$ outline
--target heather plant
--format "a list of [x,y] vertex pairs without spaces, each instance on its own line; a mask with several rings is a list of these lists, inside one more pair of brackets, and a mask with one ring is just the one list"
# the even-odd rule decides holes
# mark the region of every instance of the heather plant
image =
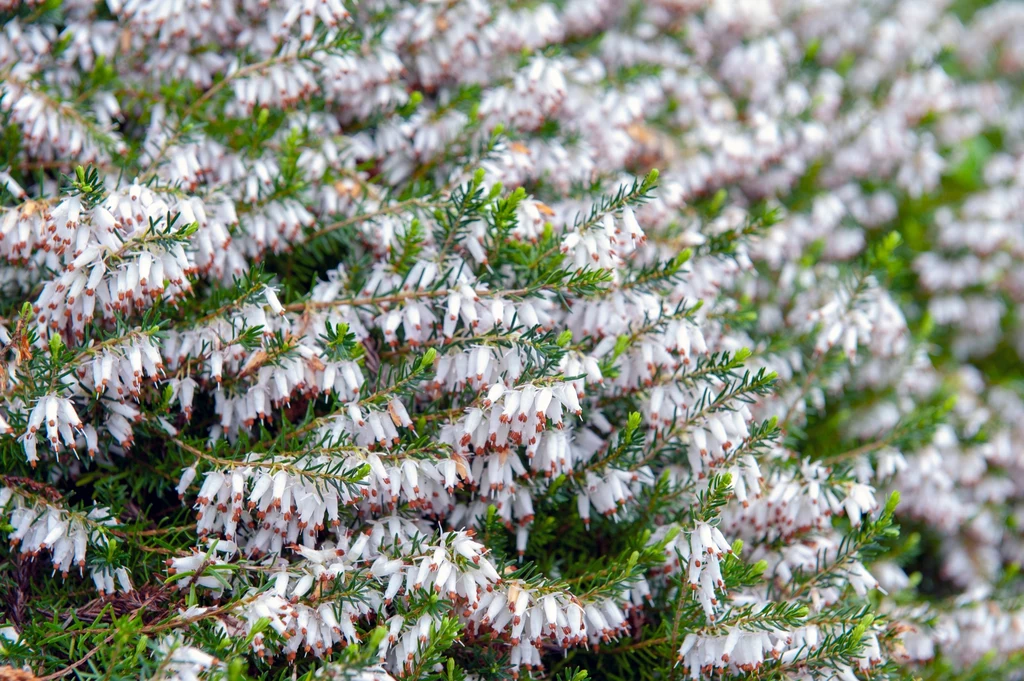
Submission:
[[0,0],[0,535],[0,679],[263,679],[640,681],[717,678],[758,680],[1019,679],[1024,668],[1024,606],[1018,568],[1024,557],[1024,267],[1024,6],[1007,0],[559,0],[500,3],[496,0]]

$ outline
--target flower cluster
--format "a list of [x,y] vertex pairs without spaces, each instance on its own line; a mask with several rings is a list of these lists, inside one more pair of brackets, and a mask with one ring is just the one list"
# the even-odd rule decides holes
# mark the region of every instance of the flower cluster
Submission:
[[898,679],[1013,674],[1024,649],[1016,567],[1024,558],[1024,392],[1022,388],[1024,211],[1024,13],[1012,2],[685,0],[504,3],[494,0],[0,1],[0,515],[11,570],[0,570],[0,626],[11,673],[54,678],[96,667],[115,677],[164,679],[345,678],[366,681],[538,678],[687,678]]

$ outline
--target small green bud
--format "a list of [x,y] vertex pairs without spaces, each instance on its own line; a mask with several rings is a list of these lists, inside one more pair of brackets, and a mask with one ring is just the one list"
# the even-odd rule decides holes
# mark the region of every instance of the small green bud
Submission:
[[935,321],[931,313],[926,311],[923,315],[921,321],[919,335],[921,339],[925,340],[931,337],[935,329]]
[[63,342],[61,337],[59,334],[55,334],[50,337],[49,343],[49,347],[51,356],[56,357],[58,356],[63,346]]
[[859,643],[873,622],[874,619],[872,614],[866,614],[856,626],[853,630],[851,635],[855,643]]
[[757,321],[758,315],[756,310],[745,310],[747,311],[740,312],[736,314],[736,319],[738,323],[752,323]]
[[145,652],[148,645],[149,639],[148,635],[142,634],[137,642],[135,650],[135,658],[137,659],[142,656]]
[[814,61],[821,47],[821,39],[816,38],[809,41],[805,49],[804,59],[807,61]]
[[687,262],[691,259],[693,253],[692,249],[688,248],[677,254],[672,263],[673,270],[677,270],[683,266]]
[[902,235],[897,231],[893,231],[885,236],[883,244],[884,249],[887,253],[887,255],[891,255],[892,252],[902,244],[903,240]]
[[244,677],[243,672],[244,664],[241,657],[233,657],[228,664],[228,672],[227,676],[230,681],[241,681]]
[[727,199],[728,193],[726,189],[721,188],[714,195],[710,204],[709,205],[708,210],[710,214],[717,214],[721,209]]
[[368,650],[375,650],[379,647],[381,642],[387,637],[387,629],[382,626],[378,626],[370,632],[368,637],[364,645]]
[[560,347],[567,347],[572,341],[573,337],[572,330],[566,329],[557,337],[556,344]]
[[624,353],[630,342],[630,336],[626,335],[620,335],[616,340],[613,352],[613,358],[616,358]]
[[874,251],[873,256],[874,262],[879,265],[888,265],[892,259],[894,252],[903,241],[902,235],[898,231],[893,231],[888,233]]
[[893,491],[890,496],[886,504],[883,512],[883,516],[891,516],[900,502],[900,495],[899,491]]

